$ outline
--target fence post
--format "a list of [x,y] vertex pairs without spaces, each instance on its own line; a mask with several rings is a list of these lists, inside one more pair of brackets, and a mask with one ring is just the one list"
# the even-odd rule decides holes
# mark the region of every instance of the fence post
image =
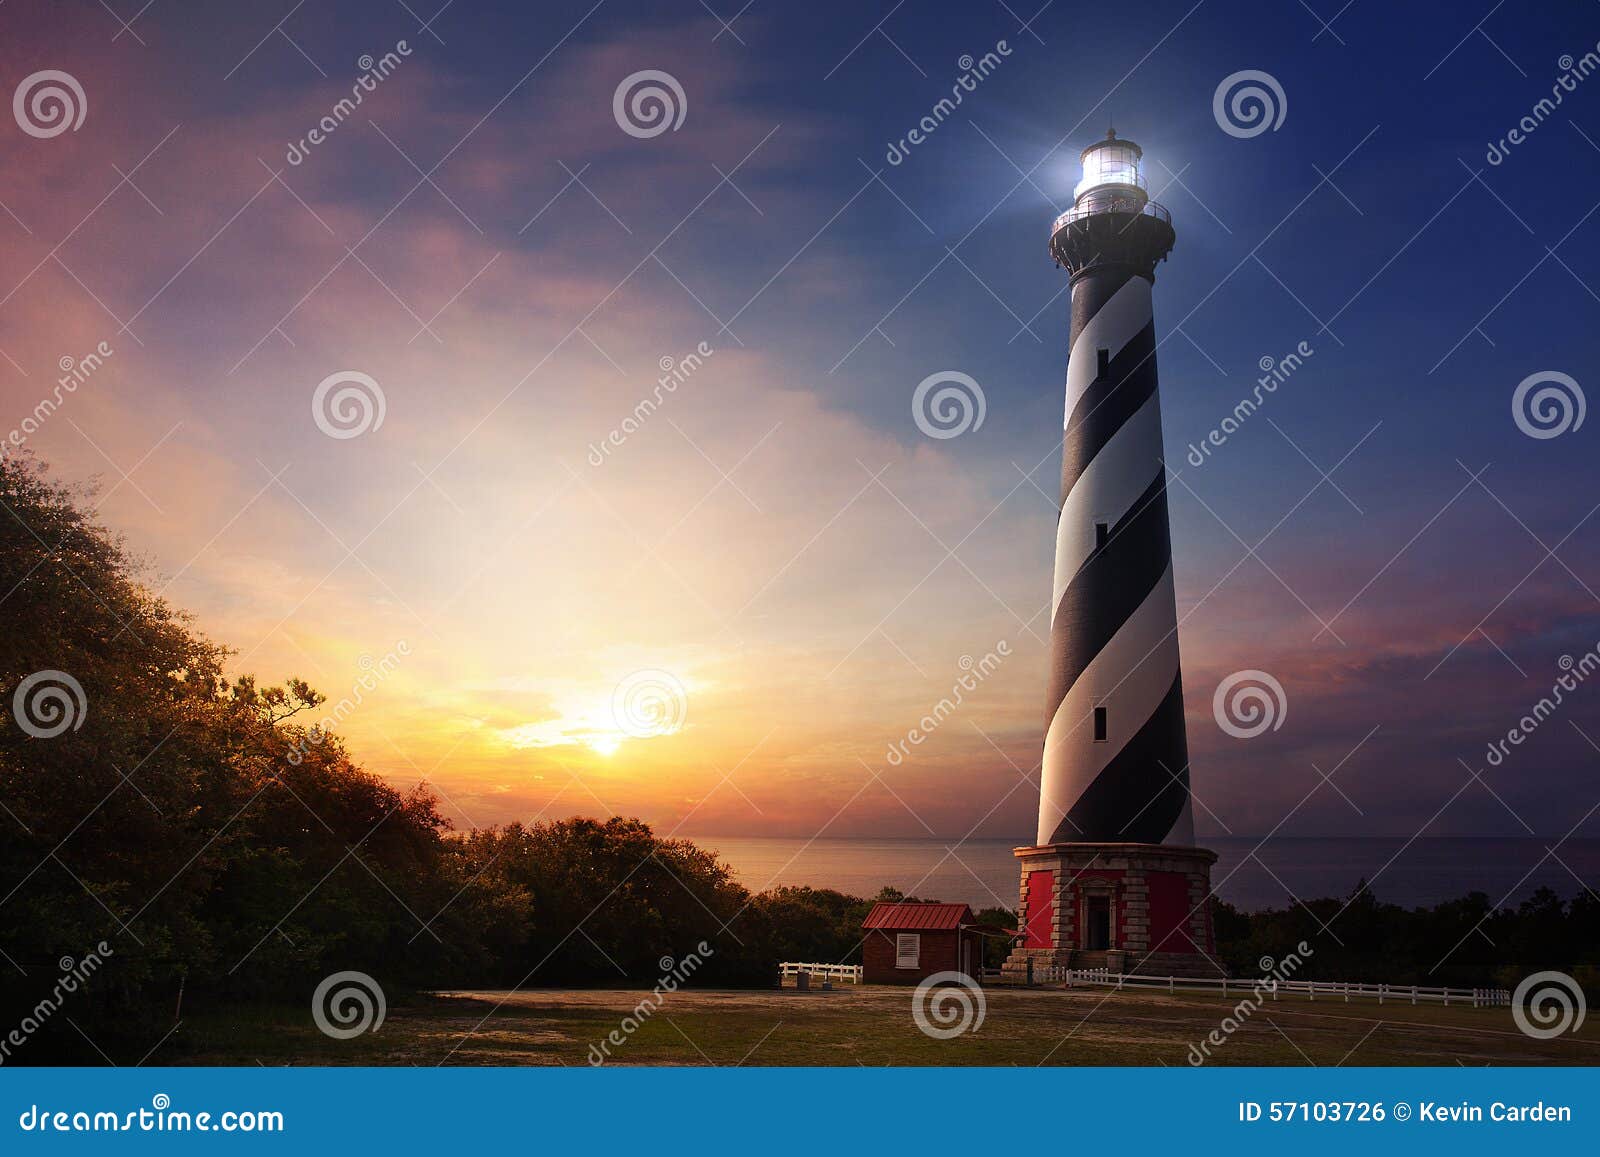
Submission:
[[1413,985],[1411,993],[1411,1002],[1414,1006],[1417,1002],[1417,986]]

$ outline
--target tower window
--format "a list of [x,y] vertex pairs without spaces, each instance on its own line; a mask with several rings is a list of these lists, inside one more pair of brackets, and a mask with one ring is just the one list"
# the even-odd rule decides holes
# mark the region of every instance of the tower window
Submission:
[[1097,550],[1104,547],[1109,539],[1109,524],[1105,522],[1097,522],[1094,524],[1095,530],[1095,547]]
[[1093,708],[1093,741],[1098,742],[1106,742],[1108,737],[1108,708],[1102,705]]
[[1109,367],[1110,353],[1109,349],[1103,348],[1097,349],[1097,376],[1103,377],[1107,374]]

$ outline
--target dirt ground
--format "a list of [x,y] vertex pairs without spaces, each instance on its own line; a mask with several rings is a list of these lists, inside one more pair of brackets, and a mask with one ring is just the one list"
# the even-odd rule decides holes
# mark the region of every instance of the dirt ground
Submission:
[[344,1042],[326,1038],[302,1015],[262,1017],[243,1023],[223,1017],[193,1022],[149,1063],[240,1064],[584,1065],[597,1062],[630,1065],[1189,1065],[1199,1056],[1209,1065],[1409,1065],[1600,1064],[1600,1026],[1591,1021],[1576,1032],[1549,1040],[1534,1040],[1518,1030],[1509,1010],[1282,998],[1264,1003],[1204,1055],[1197,1048],[1231,1015],[1239,998],[1197,994],[990,987],[985,990],[982,1024],[947,1040],[922,1032],[913,1016],[913,989],[888,986],[846,986],[832,990],[695,990],[667,994],[658,1009],[648,990],[557,990],[450,992],[391,1008],[380,1030]]

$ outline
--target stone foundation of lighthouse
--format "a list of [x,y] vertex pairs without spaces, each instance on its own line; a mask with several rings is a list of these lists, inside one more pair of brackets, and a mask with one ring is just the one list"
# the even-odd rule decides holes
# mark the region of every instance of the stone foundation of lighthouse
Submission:
[[1045,717],[1037,845],[1015,850],[1021,866],[1018,944],[1006,967],[1012,973],[1043,964],[1160,975],[1217,975],[1210,915],[1211,852],[1195,847],[1157,368],[1153,292],[1155,270],[1176,241],[1169,214],[1146,196],[1139,146],[1112,134],[1086,149],[1073,207],[1053,222],[1049,253],[1071,276],[1071,317],[1063,419],[1063,460],[1051,609],[1051,658]]
[[1069,843],[1015,849],[1021,869],[1018,943],[1005,963],[1004,972],[1022,980],[1029,967],[1058,966],[1164,976],[1218,976],[1210,904],[1210,868],[1217,856],[1206,849],[1129,843]]

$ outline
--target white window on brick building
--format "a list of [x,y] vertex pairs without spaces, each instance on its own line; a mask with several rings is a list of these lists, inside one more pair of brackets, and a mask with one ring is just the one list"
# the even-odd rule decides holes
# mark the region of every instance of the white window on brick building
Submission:
[[913,933],[901,933],[896,935],[896,968],[909,969],[919,968],[920,954],[920,935]]

